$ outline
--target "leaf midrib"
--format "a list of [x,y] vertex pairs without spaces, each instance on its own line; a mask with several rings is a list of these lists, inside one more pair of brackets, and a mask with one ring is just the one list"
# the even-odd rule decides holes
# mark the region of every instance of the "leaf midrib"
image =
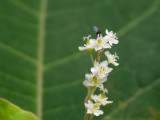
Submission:
[[42,95],[43,91],[43,68],[44,64],[43,66],[44,54],[44,47],[45,31],[45,24],[46,14],[47,4],[47,0],[41,0],[41,4],[39,16],[39,30],[38,43],[39,43],[38,47],[39,45],[38,50],[38,59],[37,64],[38,62],[37,71],[37,113],[38,117],[42,118],[42,111],[43,101],[42,102],[43,95],[42,97],[43,93]]

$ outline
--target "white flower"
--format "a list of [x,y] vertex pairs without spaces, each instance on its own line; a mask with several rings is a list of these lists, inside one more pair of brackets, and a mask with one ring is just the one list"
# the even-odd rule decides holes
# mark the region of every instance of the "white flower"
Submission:
[[96,74],[101,78],[105,77],[109,74],[108,73],[112,71],[112,68],[108,67],[108,62],[106,61],[104,61],[100,63],[95,61],[94,63],[94,67],[91,68],[91,72],[94,74]]
[[104,92],[99,95],[92,95],[91,97],[96,103],[100,103],[99,104],[104,106],[108,104],[110,104],[114,101],[107,101],[108,97],[105,96],[105,92]]
[[120,59],[119,58],[115,52],[115,55],[110,54],[109,51],[106,51],[105,54],[106,55],[108,59],[108,63],[112,63],[114,66],[118,66],[120,64],[116,62],[118,60],[116,58]]
[[100,106],[99,105],[95,103],[95,104],[91,102],[93,101],[89,100],[88,99],[88,103],[85,103],[85,107],[87,108],[87,113],[90,114],[94,114],[96,116],[102,115],[103,113],[103,111],[98,109],[100,109]]
[[116,37],[116,33],[112,33],[114,32],[112,31],[109,32],[106,28],[106,34],[107,34],[104,38],[108,41],[111,46],[113,45],[111,44],[118,44],[118,38]]
[[108,91],[105,87],[104,89],[103,83],[99,88],[101,88],[99,89],[105,93],[108,93]]
[[104,48],[111,48],[111,47],[104,38],[101,36],[101,35],[97,37],[96,44],[95,49],[94,47],[95,51],[96,51],[100,50]]
[[88,37],[85,37],[82,39],[86,40],[86,44],[83,45],[85,46],[80,46],[79,49],[80,51],[87,50],[92,50],[96,45],[96,40],[94,39],[90,39],[91,36],[89,34]]
[[99,87],[103,85],[101,84],[107,80],[107,77],[99,78],[100,77],[93,74],[86,74],[85,76],[86,80],[83,82],[84,86],[87,86],[85,87],[90,86],[94,86]]

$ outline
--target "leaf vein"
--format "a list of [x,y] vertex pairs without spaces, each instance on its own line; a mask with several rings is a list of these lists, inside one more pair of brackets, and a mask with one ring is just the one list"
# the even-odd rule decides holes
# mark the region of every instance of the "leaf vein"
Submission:
[[0,43],[0,48],[4,49],[5,50],[18,56],[24,59],[25,60],[26,60],[34,64],[36,64],[36,60],[33,58],[23,53],[22,52],[15,49],[9,46],[4,44],[1,42]]
[[69,87],[80,84],[81,82],[82,84],[82,80],[76,80],[78,81],[73,81],[69,83],[60,84],[51,86],[48,87],[48,86],[45,88],[44,89],[45,93],[46,92],[53,90],[60,89],[67,87],[65,88]]
[[151,84],[143,88],[141,88],[135,92],[136,93],[127,100],[125,102],[118,105],[117,109],[112,112],[108,115],[103,117],[104,120],[108,120],[122,109],[127,106],[127,105],[131,103],[135,100],[143,93],[151,89],[156,85],[160,83],[160,79],[156,79],[158,80],[154,80],[156,81]]
[[23,3],[18,0],[7,0],[9,1],[13,4],[20,8],[21,9],[37,17],[38,13],[38,12],[29,6],[27,6],[27,5]]
[[68,110],[71,109],[76,109],[77,106],[79,106],[79,104],[74,104],[76,105],[71,104],[70,105],[62,106],[57,107],[53,109],[51,109],[45,110],[44,114],[55,113],[55,112],[59,112],[66,109]]
[[1,71],[0,70],[0,75],[2,75],[10,79],[11,77],[12,81],[14,81],[12,80],[19,82],[24,83],[22,84],[29,85],[31,87],[35,88],[35,85],[32,83],[28,82],[28,80],[25,80],[21,78],[18,78],[14,76]]
[[140,23],[150,16],[155,12],[156,12],[157,8],[158,10],[159,0],[156,0],[149,9],[148,9],[139,16],[134,20],[129,23],[128,25],[123,28],[118,32],[119,36],[123,36],[124,35],[129,31],[135,27]]
[[47,4],[47,0],[41,0],[41,4],[39,16],[39,33],[38,40],[39,44],[38,47],[39,45],[38,50],[38,59],[37,63],[38,61],[37,72],[37,115],[41,118],[42,118],[42,114],[43,100],[43,68],[44,64],[43,66],[44,52],[44,48],[45,44],[44,46],[45,36],[45,28],[46,16]]
[[34,98],[29,95],[26,95],[22,93],[20,93],[16,91],[10,90],[6,88],[0,88],[1,92],[7,92],[4,94],[10,95],[8,94],[12,94],[12,95],[20,97],[22,100],[22,98],[33,102],[35,103],[36,102]]
[[68,63],[70,61],[78,58],[81,57],[81,56],[86,54],[86,52],[78,52],[74,54],[63,58],[58,60],[56,60],[52,62],[46,64],[45,66],[45,70],[47,70],[51,68],[53,68],[61,64]]

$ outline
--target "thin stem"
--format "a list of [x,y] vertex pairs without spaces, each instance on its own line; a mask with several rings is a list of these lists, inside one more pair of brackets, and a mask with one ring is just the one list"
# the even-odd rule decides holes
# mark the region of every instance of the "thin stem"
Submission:
[[85,107],[85,111],[84,120],[88,120],[88,118],[87,109]]
[[[88,94],[85,99],[84,103],[88,103],[88,99],[89,101],[91,99],[91,95],[93,95],[96,89],[96,87],[92,87],[92,86],[88,88]],[[84,120],[88,120],[88,116],[89,117],[87,113],[87,109],[85,107],[85,111]]]
[[[92,89],[88,88],[88,93],[85,99],[84,103],[87,103],[91,90]],[[88,116],[86,107],[85,106],[85,111],[84,120],[88,120]]]
[[97,52],[97,57],[96,61],[99,62],[101,58],[102,54],[102,53],[104,49],[100,50]]
[[94,114],[91,114],[89,120],[93,120]]
[[92,50],[89,50],[90,57],[93,65],[94,65],[94,60],[92,52]]
[[97,53],[97,57],[96,61],[99,62],[100,61],[100,57],[102,57],[98,54],[100,54],[100,49]]

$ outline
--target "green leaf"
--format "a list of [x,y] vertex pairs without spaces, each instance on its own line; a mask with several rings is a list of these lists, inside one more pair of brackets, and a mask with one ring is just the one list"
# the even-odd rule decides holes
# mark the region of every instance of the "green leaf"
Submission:
[[11,103],[4,99],[0,98],[0,120],[39,120],[35,115],[30,112],[22,110],[22,109]]
[[112,52],[116,52],[120,58],[119,61],[120,65],[113,70],[109,76],[108,80],[105,85],[109,92],[108,96],[109,100],[113,100],[114,103],[102,108],[106,113],[100,117],[96,117],[93,119],[102,120],[153,120],[154,118],[149,108],[152,107],[155,113],[160,112],[160,87],[160,51],[159,47],[160,43],[160,33],[159,35],[160,27],[160,0],[83,0],[0,0],[0,97],[6,98],[6,99],[26,110],[31,111],[44,120],[82,120],[84,112],[84,99],[87,93],[87,89],[82,84],[85,74],[90,72],[90,68],[92,65],[88,53],[78,51],[78,46],[84,45],[83,37],[90,34],[94,37],[97,37],[92,29],[94,25],[101,26],[101,30],[103,35],[106,28],[115,32],[116,32],[119,39],[119,44],[113,46]]

